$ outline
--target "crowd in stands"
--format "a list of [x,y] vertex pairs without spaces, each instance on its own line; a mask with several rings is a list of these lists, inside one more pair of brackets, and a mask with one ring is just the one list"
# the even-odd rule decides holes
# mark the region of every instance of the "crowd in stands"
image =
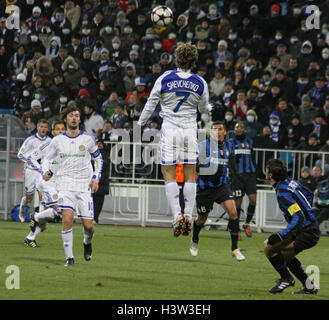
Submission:
[[[0,1],[0,65],[0,108],[14,109],[14,114],[22,120],[28,133],[32,133],[39,118],[46,118],[52,123],[66,107],[74,104],[81,108],[83,129],[105,141],[118,141],[115,129],[124,128],[131,131],[133,121],[137,121],[157,78],[165,71],[175,68],[174,50],[180,43],[191,42],[197,46],[200,58],[194,71],[207,81],[213,106],[211,121],[224,120],[229,131],[233,130],[235,123],[241,120],[245,122],[247,135],[256,141],[255,147],[274,148],[292,150],[329,151],[329,0],[292,0],[270,1],[257,0],[215,1],[179,0],[17,0],[15,4],[21,8],[19,30],[6,29],[6,1]],[[167,5],[174,13],[173,23],[166,27],[159,28],[152,25],[150,17],[151,10],[158,5]],[[319,29],[307,27],[308,5],[316,5],[321,10]],[[160,107],[155,110],[146,129],[159,130],[161,126]],[[206,118],[198,115],[200,128],[205,126]]]

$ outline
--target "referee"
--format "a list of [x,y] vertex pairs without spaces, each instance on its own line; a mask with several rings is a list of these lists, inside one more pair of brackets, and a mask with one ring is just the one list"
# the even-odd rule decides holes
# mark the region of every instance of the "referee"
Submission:
[[276,271],[280,274],[281,278],[277,282],[269,291],[271,293],[279,293],[290,286],[294,286],[295,280],[287,269],[289,269],[296,278],[302,283],[303,287],[299,290],[294,292],[294,294],[316,294],[318,290],[307,276],[302,267],[301,263],[295,256],[302,251],[308,249],[316,245],[320,236],[320,231],[311,207],[313,200],[313,196],[311,192],[303,186],[299,181],[287,178],[287,170],[286,165],[280,160],[276,159],[272,159],[267,162],[266,169],[266,179],[270,181],[275,190],[279,207],[282,210],[284,217],[288,224],[286,228],[280,232],[271,235],[264,243],[264,251],[266,256]]

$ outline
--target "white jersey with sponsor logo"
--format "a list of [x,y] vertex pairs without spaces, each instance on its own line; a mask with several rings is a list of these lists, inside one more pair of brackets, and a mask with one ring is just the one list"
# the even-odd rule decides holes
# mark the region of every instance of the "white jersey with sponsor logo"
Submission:
[[211,106],[209,103],[209,95],[208,86],[205,80],[201,77],[189,71],[185,71],[178,69],[165,72],[156,81],[138,122],[141,126],[145,125],[159,102],[161,106],[160,116],[165,120],[181,128],[190,128],[196,126],[197,112],[197,108],[202,113],[207,113],[211,110]]
[[[89,184],[93,176],[93,170],[91,162],[91,156],[102,159],[96,143],[95,138],[86,132],[80,131],[79,135],[75,137],[70,137],[65,132],[53,138],[47,149],[47,154],[42,164],[42,169],[43,173],[48,172],[55,158],[58,163],[58,169],[56,174],[57,190],[64,191],[68,190],[71,191],[90,192],[90,188]],[[101,169],[101,165],[98,169],[96,178],[99,179]]]
[[[37,168],[30,160],[34,152],[38,152],[39,148],[43,145],[50,143],[51,139],[50,137],[46,136],[43,138],[39,137],[38,134],[34,134],[26,139],[21,147],[19,152],[18,153],[17,157],[25,162],[24,166],[25,170],[27,168],[33,170],[37,170],[38,172],[39,166]],[[37,160],[41,160],[42,156],[40,154],[40,158],[35,159]]]

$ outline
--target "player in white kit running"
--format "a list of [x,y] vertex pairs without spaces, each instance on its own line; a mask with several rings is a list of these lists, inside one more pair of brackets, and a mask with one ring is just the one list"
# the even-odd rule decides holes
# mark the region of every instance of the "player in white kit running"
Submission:
[[[84,241],[84,257],[87,262],[91,259],[92,251],[91,241],[94,233],[93,224],[93,201],[91,193],[98,191],[98,184],[102,167],[102,158],[94,137],[87,133],[79,130],[80,118],[80,109],[74,106],[66,109],[62,116],[67,128],[65,132],[55,137],[48,146],[47,155],[42,163],[43,175],[46,181],[51,178],[51,173],[49,169],[49,164],[58,157],[59,169],[56,176],[57,186],[59,193],[58,207],[62,209],[62,225],[63,223],[62,235],[64,251],[66,256],[66,262],[65,266],[71,266],[74,264],[73,245],[73,234],[72,229],[74,216],[74,212],[77,212],[77,216],[81,219],[83,225]],[[94,171],[91,162],[91,156],[94,160]]]
[[[41,145],[51,141],[51,138],[47,136],[49,125],[47,119],[40,119],[37,124],[37,133],[29,137],[25,140],[18,153],[17,156],[19,159],[24,161],[24,182],[25,194],[22,198],[20,205],[19,216],[20,221],[23,222],[25,221],[25,207],[28,207],[29,214],[32,214],[33,200],[36,186],[40,180],[41,176],[40,172],[37,167],[33,166],[33,164],[29,162],[29,159],[33,153],[39,149]],[[37,159],[40,161],[42,159]]]
[[[39,247],[35,240],[38,234],[45,229],[47,222],[56,219],[58,216],[58,195],[56,183],[56,174],[59,168],[58,167],[59,162],[56,158],[51,164],[50,170],[54,173],[50,180],[46,181],[43,178],[41,173],[40,176],[40,180],[37,186],[38,191],[42,194],[42,201],[39,207],[39,211],[31,215],[30,232],[25,239],[24,242],[27,246],[34,247]],[[41,168],[41,164],[38,163],[37,159],[43,159],[47,152],[47,148],[50,143],[50,141],[40,147],[39,150],[35,151],[29,159],[33,166],[37,168],[42,174]],[[65,124],[62,120],[58,120],[53,122],[52,127],[52,134],[54,137],[64,132],[65,130]]]
[[[191,230],[192,215],[196,196],[196,186],[195,179],[196,165],[198,156],[197,133],[197,108],[202,113],[208,113],[212,110],[209,101],[209,93],[206,81],[201,77],[189,71],[194,68],[198,58],[198,52],[196,46],[189,43],[178,46],[176,50],[177,59],[176,62],[178,69],[167,71],[160,76],[156,81],[138,122],[140,126],[145,125],[159,102],[161,106],[160,115],[163,119],[160,142],[160,154],[162,169],[165,181],[166,195],[173,214],[173,222],[174,236],[177,237],[181,234],[188,235]],[[182,212],[179,201],[179,188],[175,178],[176,164],[179,162],[183,163],[183,167],[185,183],[183,191],[185,202],[184,216]]]

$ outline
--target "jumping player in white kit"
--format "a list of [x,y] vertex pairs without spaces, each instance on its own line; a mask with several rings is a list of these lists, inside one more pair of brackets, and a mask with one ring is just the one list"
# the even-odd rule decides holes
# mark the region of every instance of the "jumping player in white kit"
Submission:
[[[51,164],[50,170],[52,171],[53,175],[51,179],[46,182],[43,178],[41,173],[40,176],[40,181],[37,186],[37,190],[41,193],[42,197],[42,201],[39,207],[39,211],[31,215],[30,232],[25,239],[24,242],[27,246],[32,247],[39,247],[35,240],[38,234],[45,229],[46,225],[48,221],[54,220],[59,217],[58,200],[58,194],[56,184],[56,174],[58,170],[58,159],[55,159]],[[36,167],[42,174],[41,166],[36,159],[43,159],[47,152],[47,148],[50,143],[50,141],[40,147],[39,150],[35,151],[28,160],[32,163],[32,166]],[[65,130],[65,123],[60,120],[55,120],[52,125],[52,132],[51,132],[54,137],[64,132]]]
[[[194,68],[198,58],[198,52],[196,46],[188,43],[179,46],[176,50],[177,57],[176,62],[178,69],[167,71],[160,76],[156,81],[138,122],[140,126],[145,125],[159,102],[161,106],[160,116],[164,119],[161,130],[160,151],[161,164],[165,182],[166,195],[173,214],[173,225],[174,237],[178,237],[180,234],[188,235],[191,230],[192,215],[195,203],[196,193],[195,173],[198,156],[197,133],[197,108],[202,113],[208,113],[212,110],[209,101],[209,93],[207,84],[204,79],[190,71]],[[179,162],[183,163],[183,167],[185,183],[183,191],[185,202],[184,215],[182,212],[179,201],[179,188],[176,181],[176,164]]]
[[[58,193],[58,206],[62,211],[62,225],[63,223],[62,235],[64,251],[66,256],[66,262],[65,266],[73,266],[75,262],[73,252],[73,234],[72,229],[74,216],[74,212],[77,212],[77,217],[81,219],[83,225],[84,241],[84,257],[86,261],[90,261],[92,254],[92,248],[91,241],[94,233],[93,224],[93,201],[91,193],[98,191],[98,184],[102,167],[102,158],[94,137],[87,133],[79,130],[80,118],[80,109],[74,106],[66,109],[62,116],[67,128],[65,132],[55,137],[48,146],[47,155],[42,163],[43,176],[46,181],[51,178],[50,163],[58,157],[59,167],[56,177]],[[91,162],[91,157],[94,161],[94,171]]]
[[[18,153],[17,156],[19,159],[24,161],[24,182],[25,194],[21,200],[19,214],[19,218],[21,222],[25,222],[25,207],[28,207],[29,214],[33,213],[32,212],[33,206],[33,200],[36,186],[40,180],[41,176],[40,172],[37,167],[34,167],[32,163],[29,161],[29,157],[43,145],[46,143],[51,141],[51,138],[47,136],[49,125],[47,119],[40,119],[37,124],[37,133],[29,137],[25,140]],[[42,159],[37,159],[40,161]]]

